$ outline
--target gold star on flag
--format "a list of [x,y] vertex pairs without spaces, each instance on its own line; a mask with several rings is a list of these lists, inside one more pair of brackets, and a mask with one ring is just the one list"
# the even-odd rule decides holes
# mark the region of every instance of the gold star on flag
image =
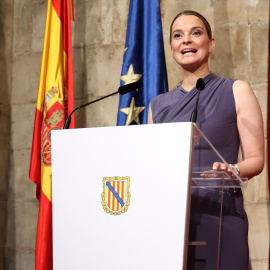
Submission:
[[130,107],[120,109],[120,111],[126,114],[127,116],[125,125],[129,125],[133,120],[138,124],[140,124],[139,115],[145,108],[144,106],[142,107],[135,107],[135,101],[134,97],[133,97],[130,104]]
[[128,72],[126,75],[123,75],[119,78],[126,83],[125,84],[125,85],[128,84],[135,82],[137,82],[142,76],[142,74],[135,74],[134,71],[132,63],[129,67]]

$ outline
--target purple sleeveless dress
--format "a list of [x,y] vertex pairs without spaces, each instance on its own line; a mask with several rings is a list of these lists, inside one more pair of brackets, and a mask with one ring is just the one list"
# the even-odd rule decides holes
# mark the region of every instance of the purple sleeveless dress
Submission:
[[[219,270],[244,270],[248,269],[249,254],[248,247],[248,223],[247,216],[243,208],[243,198],[241,189],[228,189],[223,192],[223,204],[220,253],[218,253],[221,189],[217,188],[197,188],[192,189],[190,223],[189,234],[189,241],[205,241],[207,245],[197,246],[189,246],[188,251],[188,270],[196,269],[209,270],[218,269],[217,265],[219,261]],[[240,141],[237,128],[235,103],[232,88],[234,80],[222,78],[210,73],[204,78],[205,84],[205,89],[201,91],[198,106],[198,115],[196,123],[202,131],[227,162],[230,164],[236,163],[237,159]],[[185,91],[181,86],[177,86],[174,90],[158,96],[152,99],[151,103],[153,123],[183,122],[189,122],[193,110],[195,106],[198,91],[195,86],[190,92]],[[216,159],[216,155],[210,150],[206,143],[202,140],[197,148],[195,145],[193,170],[203,170],[211,168]]]

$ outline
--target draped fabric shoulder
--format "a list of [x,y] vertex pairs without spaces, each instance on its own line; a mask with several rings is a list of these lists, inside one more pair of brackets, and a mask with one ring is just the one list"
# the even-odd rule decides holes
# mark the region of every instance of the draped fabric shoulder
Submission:
[[[235,163],[237,158],[238,150],[240,142],[237,127],[235,102],[232,89],[232,86],[235,80],[219,77],[212,73],[210,73],[204,78],[205,84],[205,89],[201,91],[198,106],[198,115],[196,123],[202,131],[229,163]],[[162,94],[152,99],[151,106],[154,123],[183,122],[189,122],[192,112],[195,107],[198,91],[195,86],[191,91],[185,91],[180,84],[173,90],[164,94]],[[210,166],[215,161],[214,156],[206,160],[195,155],[194,164],[199,166],[203,169]],[[207,147],[202,141],[201,148],[206,149]],[[200,155],[199,150],[196,155]]]
[[[155,123],[178,121],[189,121],[190,114],[194,108],[198,91],[195,86],[191,91],[185,91],[180,84],[173,90],[167,93],[158,96],[151,100],[151,106],[153,114],[153,119]],[[232,100],[233,102],[230,101],[231,108],[235,113],[235,108],[234,99],[232,91],[232,85],[235,80],[227,79],[217,76],[210,72],[204,79],[206,87],[203,91],[201,91],[199,103],[199,108],[204,110],[206,107],[211,117],[213,112],[222,100],[219,99],[223,98]],[[204,114],[200,114],[200,120],[204,120]]]
[[179,86],[173,90],[164,94],[159,95],[153,99],[152,99],[151,103],[153,122],[156,123],[162,123],[166,122],[166,119],[171,118],[171,114],[173,119],[174,118],[180,114],[184,109],[192,100],[196,96],[197,92],[195,88],[185,94],[184,95],[181,91],[181,87]]

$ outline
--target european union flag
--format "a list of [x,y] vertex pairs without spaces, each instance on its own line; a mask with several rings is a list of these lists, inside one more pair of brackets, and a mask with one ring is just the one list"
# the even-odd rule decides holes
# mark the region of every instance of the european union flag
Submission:
[[141,78],[143,82],[143,87],[136,91],[120,96],[119,101],[119,107],[117,121],[117,125],[146,124],[147,122],[148,109],[151,99],[157,95],[168,91],[167,75],[164,51],[161,17],[159,0],[130,0],[129,12],[127,28],[126,39],[121,77],[121,86],[127,84],[138,81]]

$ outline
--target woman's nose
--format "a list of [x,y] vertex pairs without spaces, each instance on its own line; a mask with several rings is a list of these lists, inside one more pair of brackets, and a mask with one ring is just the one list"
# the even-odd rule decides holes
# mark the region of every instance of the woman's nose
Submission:
[[183,39],[183,43],[185,44],[189,44],[191,41],[189,36],[187,35],[185,35]]

